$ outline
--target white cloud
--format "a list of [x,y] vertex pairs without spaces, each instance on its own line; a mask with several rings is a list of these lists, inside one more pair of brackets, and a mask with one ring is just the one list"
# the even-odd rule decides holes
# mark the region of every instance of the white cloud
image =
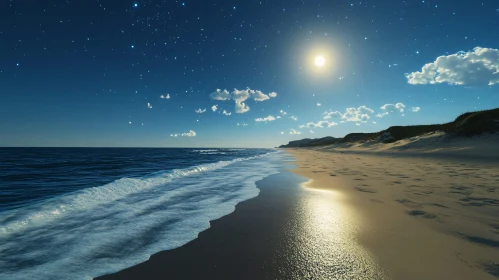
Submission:
[[231,114],[231,112],[227,112],[226,110],[223,110],[222,114],[227,115],[225,116],[230,116]]
[[147,106],[150,110],[152,107],[153,106],[149,103],[147,103]]
[[200,109],[195,110],[196,113],[201,114],[206,112],[206,108],[204,109],[198,108]]
[[255,101],[264,101],[270,99],[270,97],[262,92],[258,90],[254,91],[251,91],[251,95]]
[[276,119],[281,119],[281,116],[277,116]]
[[394,113],[404,113],[406,106],[402,103],[398,103],[394,104],[385,104],[379,108],[385,112],[379,113],[376,116],[379,118],[381,118],[389,114]]
[[262,118],[258,118],[254,120],[257,122],[267,122],[276,120],[276,118],[271,115],[270,115],[268,117]]
[[325,112],[324,115],[323,119],[339,119],[344,122],[357,122],[366,121],[370,119],[370,114],[374,113],[374,110],[371,109],[364,105],[357,108],[347,108],[344,113],[338,112],[340,111]]
[[390,113],[398,112],[403,113],[405,109],[406,106],[402,103],[398,103],[394,104],[386,104],[379,108]]
[[229,100],[233,100],[235,104],[235,113],[243,113],[247,112],[251,109],[245,102],[246,100],[251,99],[258,102],[268,100],[272,97],[276,97],[278,95],[274,92],[272,92],[268,95],[259,90],[253,90],[249,88],[242,90],[235,89],[231,93],[226,90],[222,90],[218,89],[214,92],[209,95],[211,99],[224,101]]
[[280,132],[281,135],[285,134],[283,133],[285,132]]
[[248,107],[244,102],[236,102],[235,105],[235,112],[238,113],[244,113],[249,111],[250,109],[249,105]]
[[194,137],[196,136],[196,132],[192,130],[191,130],[187,133],[182,133],[181,137],[182,136],[183,137]]
[[453,54],[445,56],[440,56],[432,63],[425,64],[420,72],[414,72],[406,74],[409,84],[417,85],[418,84],[432,84],[447,83],[451,85],[464,85],[468,84],[485,85],[493,85],[499,83],[499,49],[476,47],[471,51],[465,52],[463,51]]
[[311,135],[312,134],[314,134],[316,133],[312,130],[310,130]]
[[165,95],[161,95],[160,98],[163,99],[170,99],[170,95],[168,93],[165,97]]
[[320,103],[315,104],[319,107],[323,105]]
[[216,112],[218,108],[216,107],[219,105],[213,105],[211,108],[213,112]]
[[285,111],[281,110],[280,109],[280,114],[283,115],[287,115],[287,113]]
[[180,134],[174,133],[176,134],[170,134],[170,137],[175,137],[173,138],[180,137],[195,137],[197,135],[195,131],[191,130],[189,132]]
[[389,113],[399,112],[402,113],[404,112],[406,106],[402,103],[397,103],[395,104],[386,104],[381,107],[380,108],[385,111]]
[[420,107],[412,107],[412,112],[419,112],[420,111]]
[[301,133],[301,131],[293,130],[295,129],[290,129],[290,130],[289,134],[292,135],[300,135]]
[[222,90],[218,89],[217,90],[209,95],[211,99],[216,100],[220,100],[224,101],[225,100],[229,100],[231,97],[230,93],[226,90]]
[[292,116],[289,118],[295,121],[299,120],[298,119],[297,117],[293,116]]
[[330,127],[338,125],[338,123],[334,122],[329,122],[324,120],[316,123],[312,122],[310,122],[304,125],[300,125],[299,128],[306,128],[304,127],[311,128],[322,128],[325,126]]
[[378,124],[374,121],[372,121],[373,124]]

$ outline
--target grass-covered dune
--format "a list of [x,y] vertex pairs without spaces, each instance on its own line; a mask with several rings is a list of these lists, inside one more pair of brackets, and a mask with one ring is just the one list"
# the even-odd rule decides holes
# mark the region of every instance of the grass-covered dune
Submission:
[[292,141],[285,145],[280,146],[280,148],[324,146],[339,143],[349,143],[362,142],[374,140],[379,142],[390,143],[404,139],[414,137],[433,132],[441,131],[446,133],[450,137],[467,137],[474,136],[486,133],[492,133],[499,132],[499,108],[495,109],[464,113],[457,117],[454,121],[442,124],[402,126],[393,126],[381,131],[372,133],[355,133],[347,134],[344,138],[327,137],[315,139],[305,139]]

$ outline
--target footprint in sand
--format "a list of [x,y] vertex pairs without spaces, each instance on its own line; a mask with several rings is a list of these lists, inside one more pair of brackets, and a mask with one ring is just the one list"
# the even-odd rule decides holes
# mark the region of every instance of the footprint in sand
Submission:
[[469,195],[473,193],[472,189],[468,187],[462,186],[453,186],[449,188],[451,188],[451,191],[448,193],[455,193],[463,195]]
[[355,189],[358,191],[366,193],[377,193],[377,191],[370,188],[362,187],[356,187]]
[[468,197],[470,196],[460,199],[461,203],[460,204],[464,206],[476,206],[480,207],[485,206],[499,206],[499,200],[490,198],[480,197]]
[[397,199],[396,201],[410,208],[422,208],[422,205],[419,203],[406,199]]
[[437,217],[436,215],[431,213],[427,213],[426,211],[418,210],[411,210],[406,212],[412,216],[421,216],[428,219],[433,219]]

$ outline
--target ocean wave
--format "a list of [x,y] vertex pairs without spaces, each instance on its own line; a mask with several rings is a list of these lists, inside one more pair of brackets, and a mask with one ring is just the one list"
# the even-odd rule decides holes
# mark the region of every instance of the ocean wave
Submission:
[[[174,170],[164,173],[155,173],[150,177],[138,178],[123,178],[102,186],[90,188],[57,198],[58,203],[39,206],[37,211],[33,213],[19,215],[18,211],[13,211],[14,213],[6,213],[0,220],[0,224],[7,220],[12,220],[12,216],[17,216],[13,222],[3,225],[0,229],[0,234],[6,234],[15,232],[24,228],[33,223],[39,224],[53,220],[62,216],[69,212],[93,207],[97,205],[111,202],[140,191],[150,188],[162,186],[169,183],[175,179],[193,175],[198,173],[205,172],[222,168],[234,163],[259,158],[268,154],[244,158],[238,158],[228,161],[221,161],[214,163],[200,165],[185,169]],[[21,220],[18,216],[24,216]]]
[[259,191],[256,187],[255,182],[278,172],[281,162],[275,158],[280,156],[278,152],[268,154],[201,165],[189,168],[151,174],[141,178],[123,178],[99,187],[85,189],[81,191],[47,200],[35,205],[4,212],[0,218],[0,279],[88,279],[123,269],[147,260],[151,254],[164,250],[176,248],[196,238],[199,232],[209,228],[209,221],[219,218],[234,211],[236,205],[240,202],[256,196]]

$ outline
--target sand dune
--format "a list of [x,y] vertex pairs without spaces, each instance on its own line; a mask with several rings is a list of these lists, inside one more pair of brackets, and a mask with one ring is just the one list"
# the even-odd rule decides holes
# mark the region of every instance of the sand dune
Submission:
[[395,279],[494,279],[499,276],[499,143],[497,135],[450,141],[440,134],[434,134],[388,144],[366,143],[347,146],[340,144],[319,148],[289,150],[296,156],[298,167],[295,172],[312,180],[306,186],[317,188],[334,189],[345,193],[350,203],[362,212],[365,226],[359,230],[359,242],[366,246]]

